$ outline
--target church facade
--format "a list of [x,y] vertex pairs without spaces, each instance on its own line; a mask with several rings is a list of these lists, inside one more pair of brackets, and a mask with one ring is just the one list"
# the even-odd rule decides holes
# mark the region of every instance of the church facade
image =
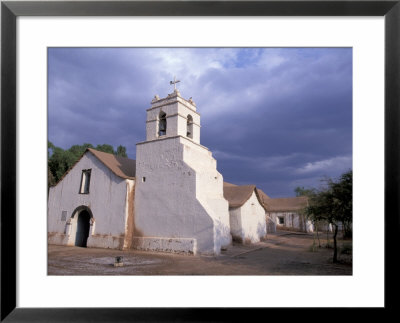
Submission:
[[191,254],[219,254],[222,248],[231,244],[232,240],[244,243],[255,243],[265,238],[270,227],[275,227],[272,218],[267,216],[269,197],[253,185],[239,186],[223,182],[223,176],[217,171],[217,163],[211,152],[200,143],[200,116],[194,101],[183,99],[177,89],[165,98],[155,96],[146,112],[146,140],[136,144],[136,161],[87,148],[85,153],[57,184],[49,189],[48,206],[48,242],[52,244],[87,247],[122,249],[134,249]]
[[63,177],[55,186],[50,187],[48,199],[48,242],[52,244],[87,247],[126,249],[131,245],[133,211],[135,178],[135,161],[127,158],[118,157],[111,154],[97,151],[89,148],[78,161]]
[[135,247],[152,250],[175,250],[192,253],[203,253],[218,254],[222,247],[231,244],[228,203],[223,196],[223,177],[216,169],[216,161],[209,150],[200,144],[200,116],[193,101],[183,99],[177,89],[173,93],[162,99],[155,97],[152,102],[152,106],[147,110],[146,133],[146,141],[137,144],[136,159],[135,220],[136,235],[134,239]]

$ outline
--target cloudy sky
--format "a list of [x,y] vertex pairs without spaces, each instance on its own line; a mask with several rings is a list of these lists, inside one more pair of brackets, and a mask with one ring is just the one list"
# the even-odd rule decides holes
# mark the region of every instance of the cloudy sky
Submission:
[[135,159],[136,151],[135,144],[145,140],[146,110],[155,94],[164,97],[174,89],[168,82],[176,75],[179,80],[178,88],[185,99],[192,97],[201,116],[201,144],[209,148],[217,160],[217,168],[226,181],[237,184],[255,184],[271,197],[294,196],[295,186],[318,187],[322,177],[327,176],[335,178],[352,167],[352,48],[48,48],[48,139],[57,146],[67,149],[73,145],[82,143],[121,145],[125,146],[129,157]]

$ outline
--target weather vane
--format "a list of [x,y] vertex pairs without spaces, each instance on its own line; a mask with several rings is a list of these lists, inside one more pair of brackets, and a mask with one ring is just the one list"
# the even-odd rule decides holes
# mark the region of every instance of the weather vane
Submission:
[[174,81],[170,81],[170,85],[172,85],[173,83],[174,87],[174,91],[178,90],[176,88],[176,83],[180,82],[180,80],[176,80],[176,76],[174,76]]

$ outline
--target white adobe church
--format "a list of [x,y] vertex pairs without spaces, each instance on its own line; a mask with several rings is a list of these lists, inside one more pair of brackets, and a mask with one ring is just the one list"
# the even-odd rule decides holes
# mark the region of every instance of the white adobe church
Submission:
[[[267,214],[269,197],[253,185],[239,186],[223,182],[223,176],[217,171],[216,162],[209,150],[200,144],[200,116],[193,101],[182,98],[175,85],[174,92],[161,99],[156,95],[147,110],[146,131],[146,141],[137,143],[136,161],[95,150],[89,148],[56,185],[50,188],[48,200],[48,240],[49,244],[103,248],[126,249],[135,249],[192,254],[219,254],[222,248],[231,244],[233,240],[249,243],[258,242],[266,237],[268,227],[273,223]],[[176,81],[170,83],[176,85]]]

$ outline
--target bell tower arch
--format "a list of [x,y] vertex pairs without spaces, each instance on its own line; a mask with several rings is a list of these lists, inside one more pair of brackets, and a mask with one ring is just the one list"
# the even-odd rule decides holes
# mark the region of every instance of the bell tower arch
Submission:
[[195,102],[191,98],[187,100],[182,97],[179,90],[175,89],[173,93],[169,94],[166,98],[160,98],[157,94],[151,102],[151,107],[147,109],[146,126],[146,141],[150,141],[163,139],[171,137],[181,136],[189,139],[198,144],[200,144],[200,115],[197,111]]

